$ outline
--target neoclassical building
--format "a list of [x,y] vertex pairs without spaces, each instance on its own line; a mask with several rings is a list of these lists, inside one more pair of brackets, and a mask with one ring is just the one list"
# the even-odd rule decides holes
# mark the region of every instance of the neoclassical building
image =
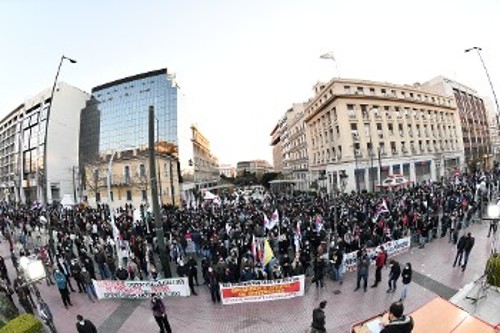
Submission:
[[384,180],[391,175],[399,174],[414,182],[434,180],[451,173],[456,169],[464,167],[464,147],[460,116],[453,96],[438,93],[434,90],[418,84],[412,85],[402,85],[364,80],[335,78],[328,82],[315,85],[315,96],[306,103],[303,112],[299,112],[293,117],[288,117],[289,112],[286,113],[287,125],[286,131],[281,131],[279,141],[275,129],[271,142],[282,144],[283,158],[282,162],[284,170],[288,166],[301,165],[305,169],[300,171],[307,183],[306,189],[316,188],[328,193],[335,191],[365,190],[372,191],[377,189]]
[[[168,186],[158,182],[159,195],[164,203],[179,202],[180,177],[179,175],[177,123],[177,95],[178,87],[173,77],[165,68],[127,77],[97,86],[92,89],[91,96],[81,113],[79,164],[84,186],[83,198],[88,200],[91,205],[99,202],[108,203],[113,207],[121,206],[125,203],[137,204],[150,202],[150,191],[143,192],[143,187],[129,188],[129,183],[112,181],[111,199],[106,191],[92,189],[91,185],[95,179],[94,170],[107,170],[111,156],[115,157],[111,167],[113,180],[130,174],[129,181],[136,175],[141,165],[147,165],[143,151],[148,145],[148,111],[151,105],[155,109],[155,146],[162,151],[163,157],[157,157],[158,161],[157,169],[159,176],[149,175],[145,166],[146,177],[162,180],[160,176],[171,174],[167,178],[173,182]],[[166,158],[167,162],[160,162],[161,158]]]

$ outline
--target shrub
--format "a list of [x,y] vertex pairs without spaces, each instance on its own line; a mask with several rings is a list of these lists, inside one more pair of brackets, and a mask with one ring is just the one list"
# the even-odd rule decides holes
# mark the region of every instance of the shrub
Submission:
[[498,287],[500,287],[500,255],[498,254],[493,254],[488,260],[486,266],[487,281],[490,285]]
[[9,298],[2,294],[0,294],[0,327],[1,327],[7,322],[13,319],[19,315],[18,311],[17,310],[12,303]]
[[0,333],[41,333],[43,329],[42,323],[31,314],[23,314],[8,322],[4,327],[0,328]]

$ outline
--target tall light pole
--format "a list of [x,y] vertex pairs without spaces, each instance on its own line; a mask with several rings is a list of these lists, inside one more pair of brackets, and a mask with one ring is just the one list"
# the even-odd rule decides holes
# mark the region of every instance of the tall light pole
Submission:
[[476,51],[479,57],[486,74],[490,87],[492,91],[496,108],[496,113],[497,125],[500,125],[499,115],[500,111],[500,109],[497,97],[488,71],[485,63],[482,57],[481,53],[482,49],[476,46],[465,50],[465,53],[467,53],[474,50]]
[[155,222],[155,228],[160,260],[165,278],[170,278],[171,276],[170,265],[166,255],[165,238],[162,220],[160,214],[160,209],[158,199],[158,189],[156,167],[155,161],[156,157],[155,147],[154,143],[155,139],[154,134],[154,115],[155,111],[154,106],[150,106],[148,112],[148,140],[149,158],[151,189],[151,197]]
[[[482,48],[475,46],[476,47],[469,48],[464,51],[466,53],[475,50],[478,55],[483,67],[487,77],[493,96],[496,108],[495,117],[496,115],[497,129],[497,135],[500,130],[500,109],[497,97],[494,88],[492,81],[485,63],[483,59],[481,54]],[[490,148],[492,144],[491,140],[491,136],[490,138]],[[493,150],[491,149],[490,149],[490,153]]]
[[116,225],[114,215],[114,209],[112,208],[111,187],[112,164],[117,151],[118,150],[114,150],[110,158],[107,169],[107,182],[108,202],[112,232],[114,240],[117,253],[118,263],[120,265],[122,265],[122,258],[120,249],[119,238],[119,231]]
[[58,79],[63,62],[67,60],[71,63],[76,63],[77,61],[66,56],[62,55],[60,60],[53,84],[50,97],[50,103],[48,107],[46,116],[45,125],[45,133],[43,153],[43,188],[44,186],[43,194],[44,200],[43,204],[45,205],[46,214],[49,236],[49,245],[53,255],[55,250],[53,238],[52,225],[50,217],[49,209],[48,204],[48,192],[50,189],[48,176],[47,157],[48,132],[49,128],[50,113],[53,105],[54,95]]

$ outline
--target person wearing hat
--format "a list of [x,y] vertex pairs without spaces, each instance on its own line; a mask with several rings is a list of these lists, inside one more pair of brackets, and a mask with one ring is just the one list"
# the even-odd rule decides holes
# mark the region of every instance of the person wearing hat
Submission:
[[97,333],[97,330],[95,326],[90,320],[86,319],[84,319],[82,315],[78,314],[77,317],[77,321],[76,325],[77,331],[79,333]]
[[326,316],[324,310],[327,304],[327,300],[324,300],[320,302],[319,307],[318,307],[313,310],[311,328],[310,333],[322,333],[326,332]]

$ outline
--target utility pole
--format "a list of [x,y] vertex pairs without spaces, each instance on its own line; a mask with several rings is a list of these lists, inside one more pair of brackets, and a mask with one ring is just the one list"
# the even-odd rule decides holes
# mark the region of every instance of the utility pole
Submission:
[[173,180],[173,176],[172,159],[174,157],[170,156],[169,157],[169,168],[170,182],[172,201],[172,205],[175,206],[175,193]]
[[381,183],[382,179],[381,174],[382,169],[381,168],[381,150],[379,145],[378,150],[378,174],[379,180],[378,184],[379,186],[379,190],[381,187]]
[[72,169],[72,175],[73,185],[73,189],[74,203],[77,204],[77,193],[75,177],[75,166],[73,166]]
[[370,137],[370,148],[369,152],[370,156],[370,169],[369,173],[371,182],[372,192],[375,192],[375,179],[373,170],[374,168],[374,153],[372,137],[371,128],[371,123],[370,125],[370,129],[369,133]]
[[151,182],[151,197],[155,222],[155,226],[160,260],[165,278],[171,278],[170,266],[166,256],[165,241],[163,226],[160,214],[160,209],[158,201],[158,189],[156,167],[155,159],[156,155],[154,146],[155,142],[155,125],[154,106],[150,106],[149,109],[148,135],[149,139],[149,162]]

